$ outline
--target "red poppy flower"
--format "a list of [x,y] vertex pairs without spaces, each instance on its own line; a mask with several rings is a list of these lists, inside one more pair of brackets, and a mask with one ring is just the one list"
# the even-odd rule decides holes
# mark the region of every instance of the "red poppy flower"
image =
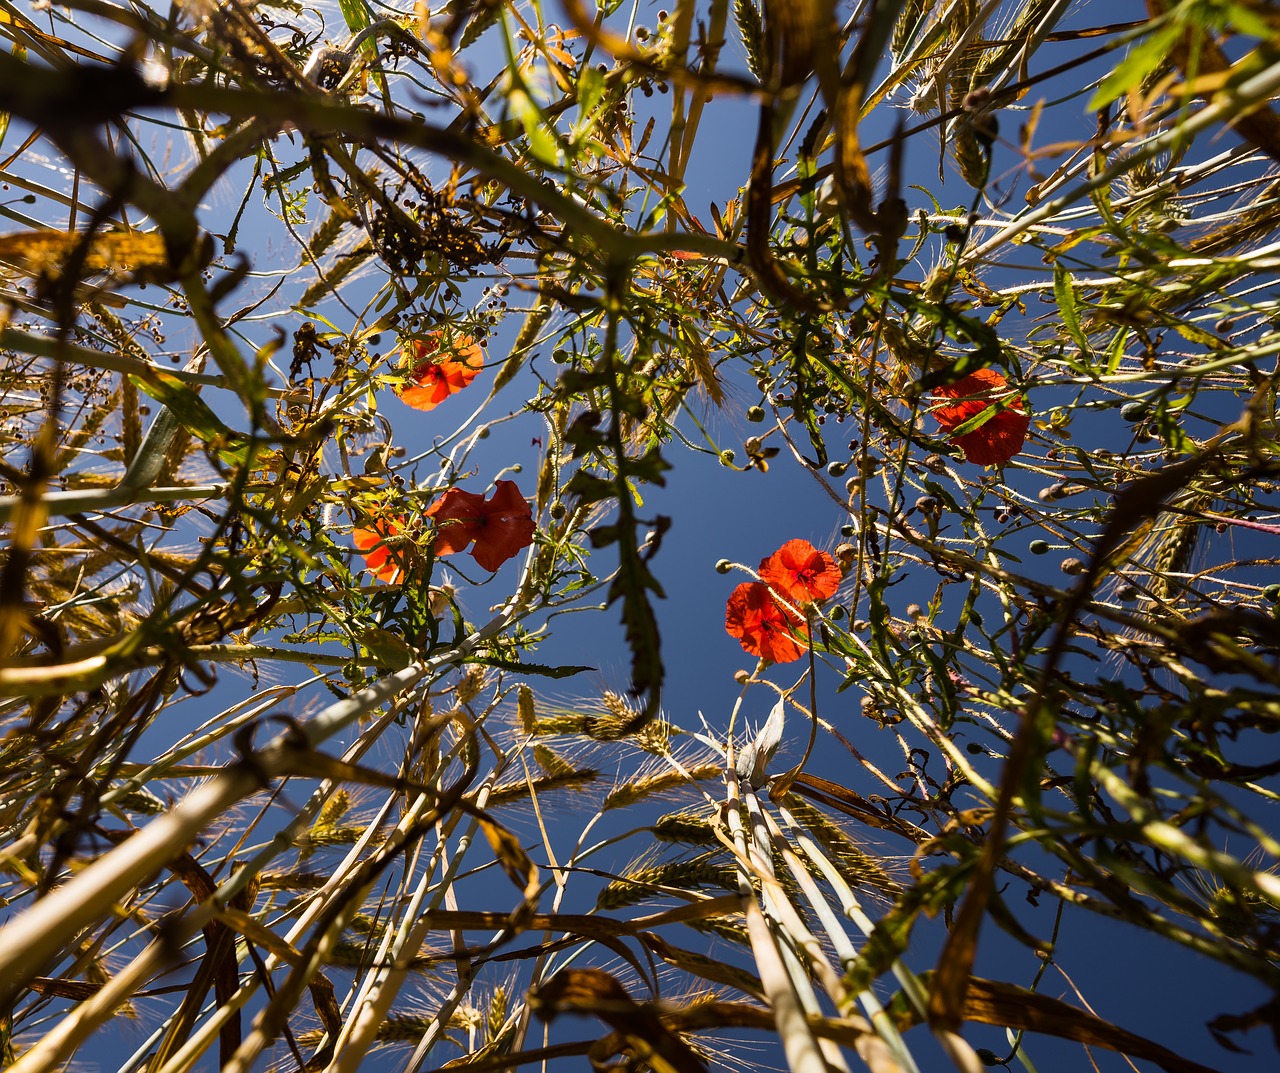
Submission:
[[395,522],[385,518],[373,519],[368,528],[356,528],[353,532],[353,541],[356,548],[365,558],[366,568],[378,579],[387,583],[396,583],[401,572],[399,561],[387,543],[388,539],[397,535],[399,530]]
[[805,650],[795,635],[806,636],[805,627],[799,618],[779,605],[766,585],[758,581],[739,584],[728,598],[725,621],[726,632],[737,639],[746,652],[774,663],[787,663],[801,658]]
[[794,539],[785,543],[774,553],[761,562],[759,570],[760,577],[775,593],[795,606],[827,599],[835,593],[842,579],[841,571],[831,554],[817,549],[806,540]]
[[963,449],[968,460],[983,465],[997,465],[1005,463],[1022,450],[1031,422],[1024,399],[1017,395],[1010,400],[1007,380],[1000,372],[989,369],[980,369],[952,383],[935,388],[934,396],[961,400],[954,403],[935,407],[932,413],[944,432],[951,433],[980,415],[985,415],[983,421],[976,427],[953,438]]
[[475,541],[470,553],[484,570],[493,571],[530,545],[536,528],[529,505],[513,481],[501,480],[496,483],[494,495],[487,501],[480,495],[455,488],[447,490],[425,513],[436,520],[435,555],[447,555],[463,551]]
[[483,367],[484,359],[482,348],[469,336],[459,336],[453,339],[448,353],[438,353],[444,337],[441,331],[431,331],[425,337],[406,340],[402,345],[402,352],[411,382],[398,391],[402,402],[418,410],[429,411],[450,396],[466,388],[476,377]]

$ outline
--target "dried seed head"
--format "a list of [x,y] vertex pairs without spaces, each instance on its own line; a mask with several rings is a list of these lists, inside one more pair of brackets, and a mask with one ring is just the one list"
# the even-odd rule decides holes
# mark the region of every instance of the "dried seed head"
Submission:
[[468,703],[481,693],[485,686],[487,678],[487,669],[480,665],[471,665],[465,672],[457,688],[457,698],[460,705]]

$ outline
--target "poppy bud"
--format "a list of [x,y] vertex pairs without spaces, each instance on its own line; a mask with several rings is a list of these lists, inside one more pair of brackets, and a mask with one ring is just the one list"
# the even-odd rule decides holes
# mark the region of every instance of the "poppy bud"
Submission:
[[1070,557],[1063,560],[1059,568],[1065,573],[1069,575],[1079,575],[1085,572],[1086,566],[1084,562],[1078,558]]
[[722,558],[715,563],[715,570],[721,574],[727,574],[732,567],[732,563],[727,559]]

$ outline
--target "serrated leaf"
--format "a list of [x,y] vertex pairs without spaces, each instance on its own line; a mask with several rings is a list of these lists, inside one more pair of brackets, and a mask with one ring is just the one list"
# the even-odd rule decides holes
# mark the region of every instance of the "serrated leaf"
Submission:
[[494,656],[472,657],[471,662],[517,673],[557,679],[567,678],[584,672],[598,670],[594,667],[585,665],[565,665],[557,666],[506,659]]

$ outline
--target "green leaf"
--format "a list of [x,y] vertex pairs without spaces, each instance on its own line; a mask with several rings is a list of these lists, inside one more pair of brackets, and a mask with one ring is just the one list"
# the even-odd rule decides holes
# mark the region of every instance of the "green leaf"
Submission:
[[[371,23],[367,0],[338,0],[338,5],[348,28],[352,35],[356,35]],[[362,43],[362,47],[367,51],[372,51],[376,46],[372,40],[368,40]]]
[[1054,295],[1063,324],[1072,340],[1074,341],[1084,357],[1090,357],[1090,347],[1088,339],[1082,328],[1076,303],[1076,297],[1070,276],[1064,266],[1056,263],[1054,271]]
[[594,66],[589,64],[584,65],[580,73],[577,88],[577,101],[579,113],[579,119],[573,132],[572,141],[576,147],[587,139],[599,122],[600,116],[594,113],[604,98],[607,86],[604,73]]
[[528,139],[529,152],[537,161],[552,167],[561,167],[563,156],[560,147],[555,137],[547,128],[542,112],[523,89],[514,88],[507,97],[509,107],[521,124]]
[[377,663],[381,667],[391,671],[401,670],[414,660],[414,652],[406,642],[398,635],[376,627],[368,627],[356,631],[356,638],[360,644]]
[[1095,111],[1104,107],[1133,88],[1139,87],[1146,78],[1163,64],[1168,53],[1185,31],[1184,27],[1171,22],[1161,28],[1132,50],[1129,54],[1102,82],[1087,105],[1088,110]]
[[226,426],[192,388],[177,378],[160,369],[145,376],[131,375],[133,382],[149,396],[166,406],[183,427],[207,446],[211,447],[221,459],[229,464],[244,464],[248,457],[248,439]]

